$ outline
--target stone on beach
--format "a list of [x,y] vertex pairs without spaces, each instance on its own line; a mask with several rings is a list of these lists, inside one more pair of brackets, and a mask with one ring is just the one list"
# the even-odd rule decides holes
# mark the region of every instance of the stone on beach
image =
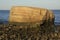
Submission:
[[[41,8],[32,7],[20,6],[15,6],[11,8],[9,18],[8,20],[10,21],[8,22],[13,22],[9,24],[9,23],[6,25],[5,24],[1,25],[0,26],[1,26],[0,29],[1,27],[0,35],[1,33],[0,38],[2,40],[16,40],[14,39],[19,40],[47,40],[52,39],[53,40],[54,37],[55,39],[55,35],[53,35],[54,31],[54,16],[53,12],[47,9]],[[1,34],[2,36],[5,38],[1,38]],[[15,24],[12,24],[13,23]],[[19,24],[18,25],[18,23],[19,23]],[[57,36],[57,35],[56,34],[56,36]]]
[[13,6],[10,11],[9,22],[40,22],[38,23],[43,24],[45,22],[43,21],[48,21],[49,19],[49,22],[54,23],[54,15],[52,11],[42,8],[31,7],[21,6]]

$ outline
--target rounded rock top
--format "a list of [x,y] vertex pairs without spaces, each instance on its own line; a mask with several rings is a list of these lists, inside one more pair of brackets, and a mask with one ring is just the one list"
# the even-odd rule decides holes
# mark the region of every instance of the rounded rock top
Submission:
[[9,20],[9,22],[40,22],[40,23],[45,20],[48,20],[50,17],[50,19],[54,18],[53,12],[47,9],[41,8],[32,7],[22,6],[13,6],[10,11]]

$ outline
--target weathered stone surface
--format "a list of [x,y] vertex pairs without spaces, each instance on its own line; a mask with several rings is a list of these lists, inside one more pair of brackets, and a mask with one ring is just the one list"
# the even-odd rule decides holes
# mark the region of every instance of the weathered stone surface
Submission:
[[54,15],[52,11],[42,8],[29,7],[23,6],[13,6],[10,11],[9,22],[39,22],[41,25],[45,20],[48,21],[48,20],[53,23],[54,21],[53,22],[54,18]]

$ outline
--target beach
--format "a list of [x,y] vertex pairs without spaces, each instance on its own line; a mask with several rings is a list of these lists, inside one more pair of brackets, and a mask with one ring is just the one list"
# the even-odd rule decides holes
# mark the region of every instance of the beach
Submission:
[[[59,40],[60,38],[60,25],[54,25],[57,26],[53,28],[56,28],[56,31],[52,31],[48,33],[49,32],[42,32],[44,31],[38,32],[39,28],[38,27],[34,28],[28,28],[30,27],[27,28],[26,26],[22,26],[13,24],[14,25],[10,24],[0,24],[0,39],[3,40],[1,39],[6,40],[12,39],[11,40],[15,39],[16,40],[20,40],[21,38],[21,40],[25,39],[23,40],[28,39],[33,40],[31,39],[35,40],[33,39],[40,40],[38,39],[43,40],[48,40],[46,39],[53,40]],[[36,36],[36,34],[37,34],[37,35]],[[26,37],[27,37],[27,38],[26,39]]]

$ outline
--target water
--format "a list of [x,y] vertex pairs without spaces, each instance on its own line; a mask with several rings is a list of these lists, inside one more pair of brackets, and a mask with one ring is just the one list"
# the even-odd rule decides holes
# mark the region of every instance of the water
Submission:
[[0,24],[3,23],[7,23],[8,21],[8,19],[10,11],[8,10],[0,10]]
[[55,23],[56,25],[60,25],[60,10],[53,10],[55,17]]
[[[8,10],[0,10],[0,23],[4,22],[5,24],[8,20],[8,19],[10,11]],[[55,17],[55,23],[56,25],[60,25],[60,10],[53,10]]]

